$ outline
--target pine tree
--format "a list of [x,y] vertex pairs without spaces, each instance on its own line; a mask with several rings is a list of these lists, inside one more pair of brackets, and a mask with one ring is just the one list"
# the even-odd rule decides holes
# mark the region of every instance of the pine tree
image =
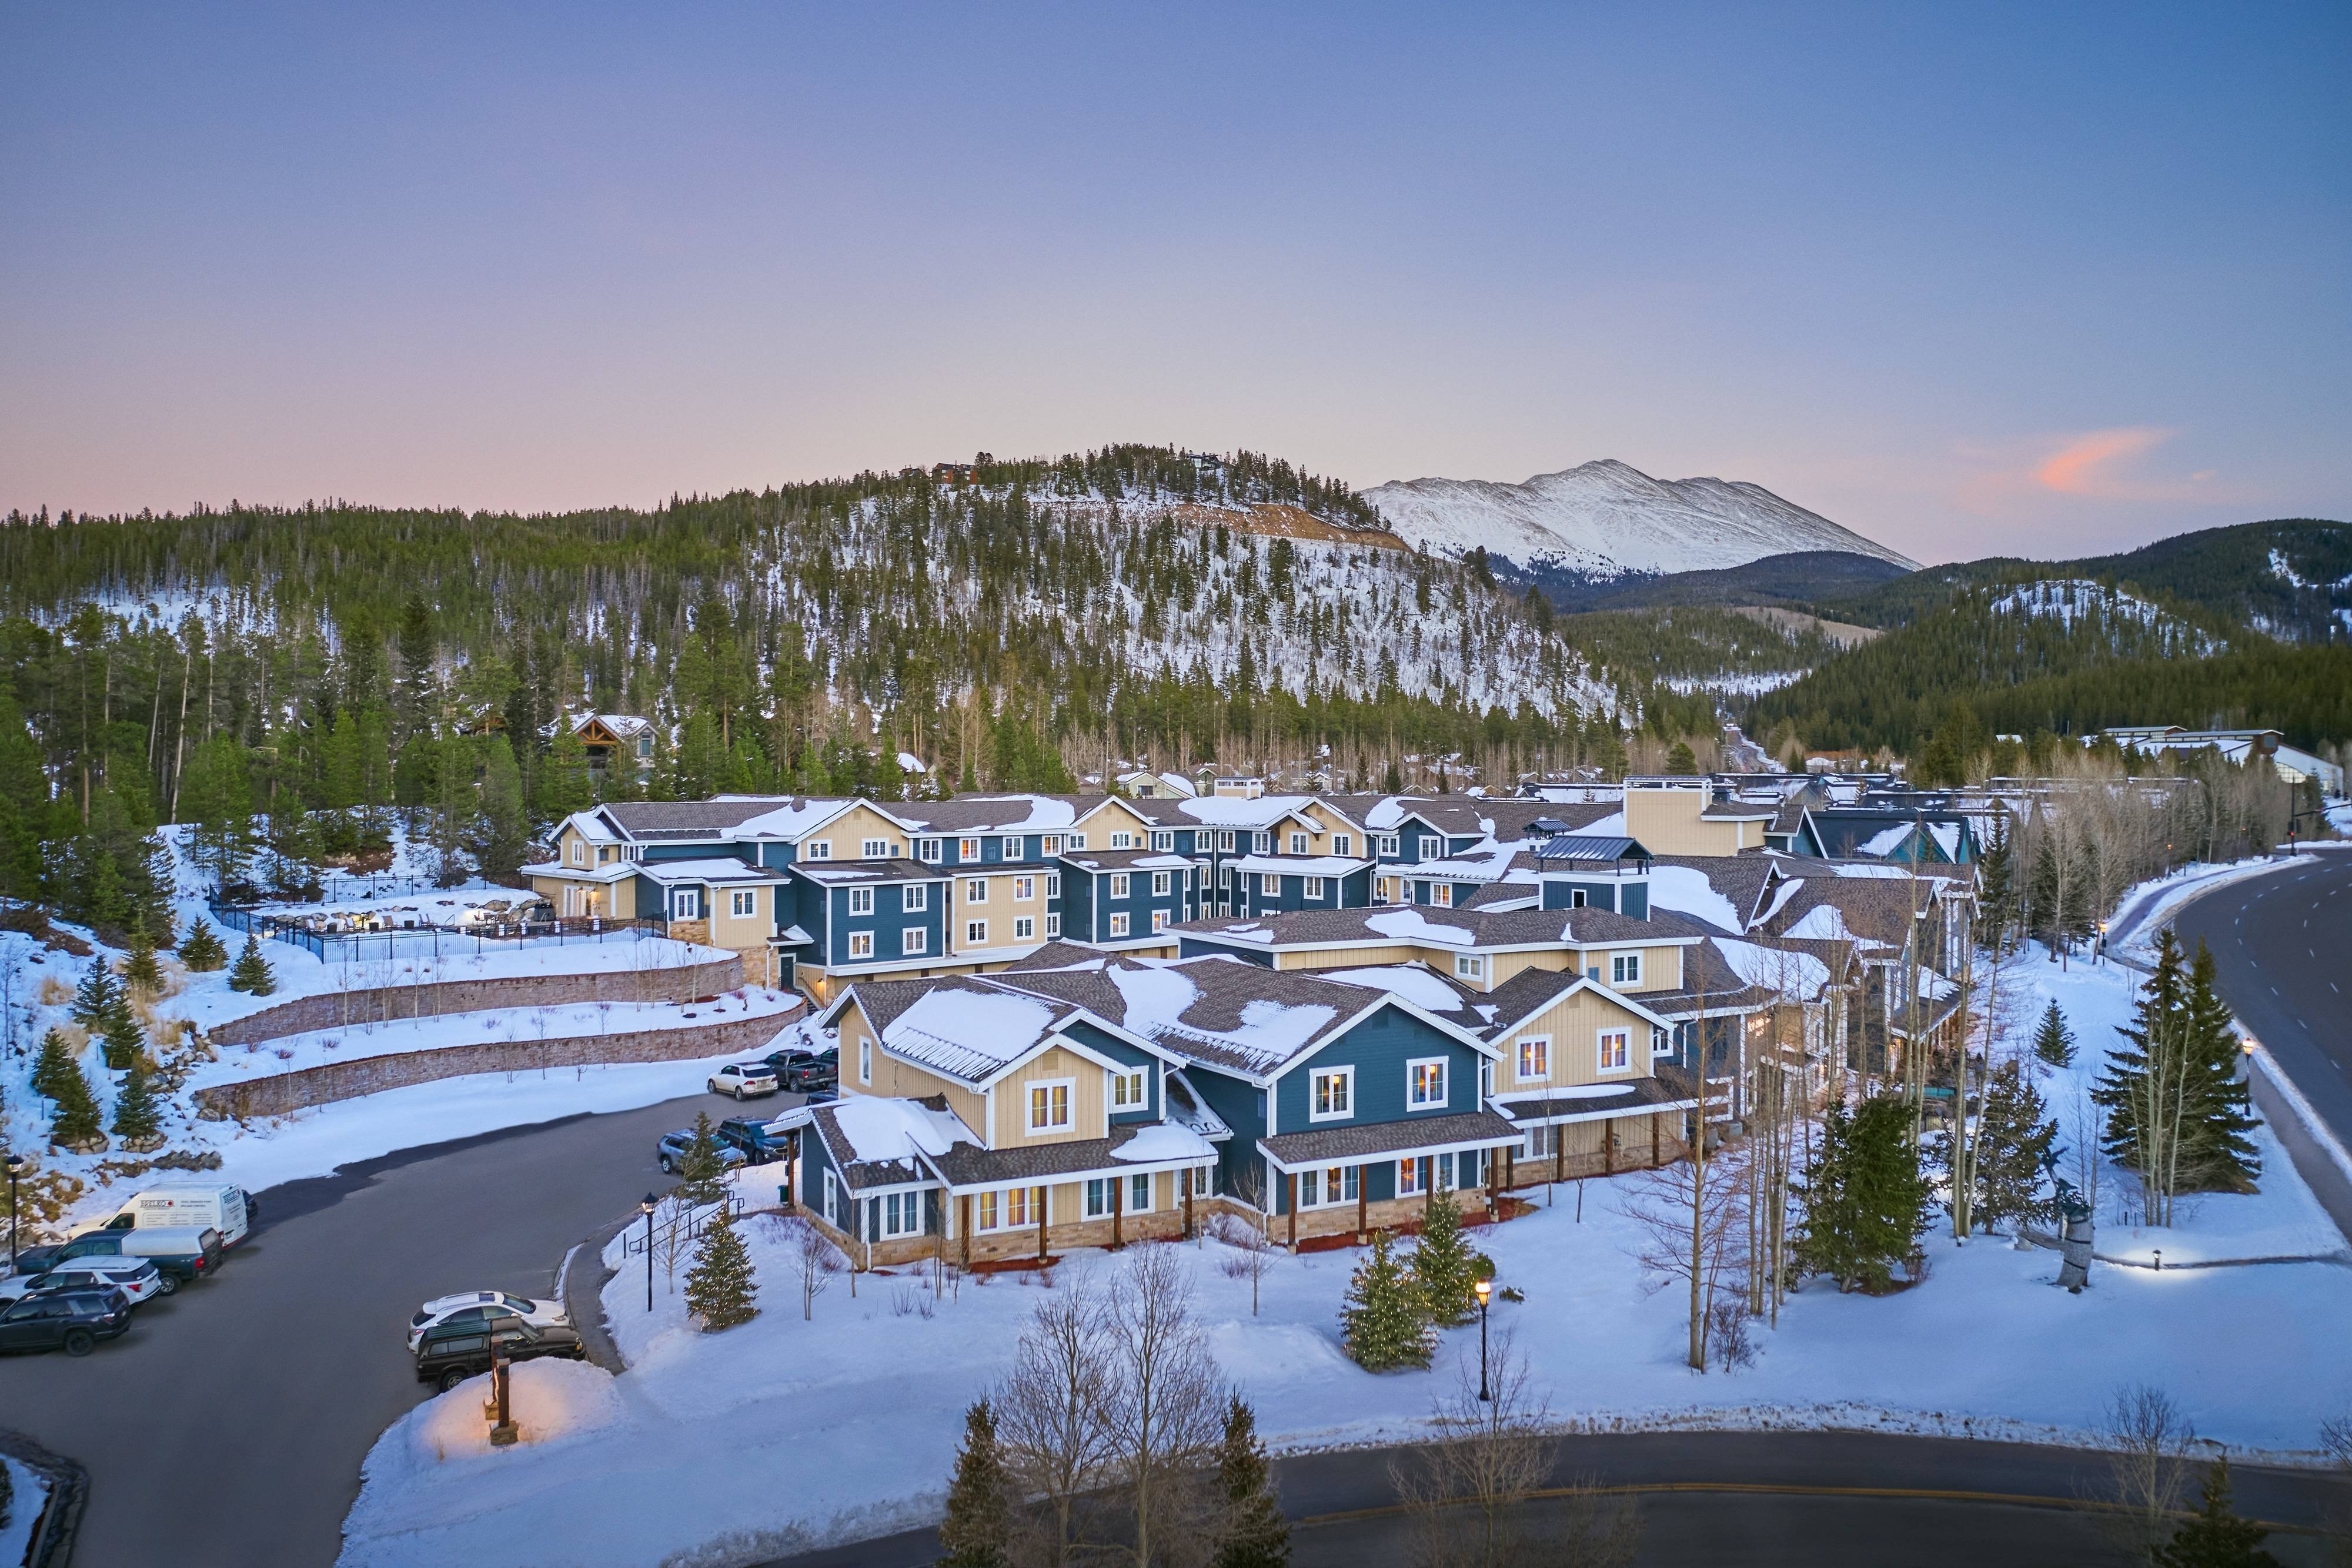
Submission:
[[131,1147],[157,1139],[160,1134],[160,1109],[146,1056],[142,1052],[132,1057],[126,1078],[117,1096],[111,1131]]
[[2046,1120],[2044,1101],[2030,1078],[2013,1060],[1996,1068],[1987,1089],[1971,1159],[1979,1189],[1971,1205],[1971,1218],[1987,1232],[1996,1231],[2003,1220],[2021,1223],[2041,1217],[2049,1208],[2042,1189],[2054,1159],[2053,1149],[2058,1129],[2054,1120]]
[[65,1098],[68,1076],[78,1072],[76,1054],[58,1030],[52,1028],[45,1034],[29,1077],[29,1086],[37,1095],[54,1101]]
[[1901,1097],[1885,1094],[1866,1100],[1854,1109],[1833,1102],[1824,1120],[1821,1150],[1808,1169],[1809,1217],[1795,1250],[1801,1270],[1832,1276],[1843,1291],[1885,1291],[1895,1265],[1909,1257],[1928,1217],[1933,1193],[1911,1139],[1912,1112]]
[[150,937],[143,915],[134,916],[128,956],[122,969],[123,981],[130,989],[151,999],[162,993],[163,982],[153,942]]
[[1412,1272],[1425,1314],[1436,1324],[1452,1327],[1472,1321],[1475,1314],[1476,1254],[1461,1225],[1461,1207],[1450,1191],[1433,1192],[1425,1207],[1423,1229],[1411,1260]]
[[2155,1549],[2151,1559],[2158,1568],[2279,1568],[2277,1558],[2260,1548],[2269,1531],[2238,1514],[2234,1509],[2227,1460],[2218,1458],[2208,1470],[2200,1508],[2179,1527],[2170,1542]]
[[93,1032],[101,1030],[121,1003],[122,990],[102,960],[92,964],[79,986],[69,1010],[70,1018]]
[[749,1254],[730,1217],[722,1211],[704,1229],[685,1284],[688,1311],[701,1319],[705,1332],[718,1332],[749,1321],[758,1312],[755,1301],[757,1288]]
[[105,1021],[102,1037],[106,1064],[110,1071],[126,1071],[147,1045],[145,1033],[126,996],[119,994],[117,1005]]
[[2008,935],[2017,922],[2017,888],[2015,854],[2005,812],[1996,817],[1990,840],[1985,846],[1978,862],[1979,908],[1983,909],[1986,937],[1997,956],[2006,951]]
[[1677,740],[1668,756],[1664,770],[1670,775],[1686,777],[1697,775],[1698,768],[1695,752],[1685,740]]
[[2252,1191],[2261,1161],[2251,1135],[2256,1124],[2242,1068],[2240,1042],[2229,1007],[2217,992],[2214,958],[2201,939],[2190,969],[2186,997],[2189,1035],[2186,1088],[2190,1113],[2184,1133],[2183,1162],[2197,1186],[2204,1189]]
[[682,1150],[677,1173],[682,1179],[674,1190],[677,1197],[698,1207],[719,1202],[726,1195],[725,1178],[728,1167],[707,1112],[698,1113],[693,1134]]
[[512,747],[504,735],[492,735],[483,747],[483,773],[479,790],[480,812],[472,847],[484,876],[495,879],[511,878],[520,871],[529,847],[530,825],[522,792],[521,780]]
[[1218,1483],[1223,1504],[1223,1523],[1212,1568],[1286,1568],[1290,1562],[1289,1530],[1273,1484],[1266,1449],[1256,1435],[1254,1408],[1238,1396],[1231,1396],[1217,1453]]
[[61,1071],[51,1074],[47,1093],[55,1105],[50,1134],[52,1145],[71,1149],[102,1149],[107,1142],[100,1129],[100,1112],[89,1082],[79,1064],[68,1057]]
[[246,944],[230,973],[229,985],[232,989],[259,997],[268,996],[276,990],[275,976],[263,955],[257,936],[248,931]]
[[[555,737],[537,771],[535,813],[541,822],[558,822],[576,812],[585,810],[593,801],[593,780],[584,747],[569,715],[558,720]],[[613,764],[616,769],[626,770],[630,760],[625,756]]]
[[992,1409],[983,1398],[967,1408],[965,1438],[958,1452],[938,1536],[943,1552],[935,1568],[1005,1568],[1010,1541],[1010,1487],[997,1437]]
[[198,917],[187,936],[183,938],[179,949],[180,959],[192,972],[207,972],[218,970],[227,962],[225,946],[209,924]]
[[2165,1223],[2163,1199],[2179,1189],[2181,1149],[2189,1122],[2188,1071],[2189,1019],[2183,956],[2169,926],[2159,932],[2156,965],[2141,988],[2132,1023],[2116,1027],[2123,1042],[2110,1050],[2107,1067],[2092,1091],[2092,1098],[2107,1112],[2104,1151],[2119,1164],[2140,1174],[2149,1202],[2149,1222]]
[[1435,1338],[1410,1271],[1396,1258],[1387,1232],[1376,1232],[1369,1253],[1352,1274],[1341,1312],[1344,1345],[1351,1358],[1369,1371],[1384,1371],[1407,1366],[1428,1367],[1434,1352]]
[[2057,1001],[2053,998],[2050,1001],[2037,1029],[2033,1042],[2033,1050],[2038,1059],[2051,1066],[2064,1068],[2074,1064],[2075,1041]]

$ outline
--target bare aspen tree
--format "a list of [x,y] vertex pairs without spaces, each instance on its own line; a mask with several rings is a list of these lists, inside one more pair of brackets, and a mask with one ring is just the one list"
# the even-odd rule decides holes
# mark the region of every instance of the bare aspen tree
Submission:
[[2150,1562],[2157,1548],[2171,1541],[2175,1511],[2182,1502],[2189,1469],[2189,1455],[2196,1436],[2186,1415],[2166,1392],[2147,1385],[2119,1387],[2111,1400],[2101,1432],[2109,1450],[2109,1495],[2103,1500],[2115,1507],[2104,1515],[2118,1546],[2135,1561]]
[[1636,1173],[1627,1187],[1621,1210],[1634,1223],[1638,1235],[1633,1250],[1652,1291],[1673,1285],[1686,1289],[1691,1314],[1687,1365],[1704,1372],[1706,1363],[1706,1329],[1717,1290],[1732,1281],[1742,1282],[1748,1266],[1745,1186],[1748,1162],[1727,1146],[1711,1156],[1695,1151],[1694,1158]]
[[1132,1543],[1136,1568],[1151,1568],[1156,1553],[1203,1534],[1215,1504],[1206,1469],[1222,1433],[1226,1393],[1202,1329],[1192,1315],[1190,1277],[1177,1248],[1148,1242],[1131,1250],[1124,1269],[1108,1291],[1104,1314],[1118,1387],[1106,1413],[1110,1449],[1108,1467],[1132,1509]]
[[1076,1562],[1088,1549],[1082,1507],[1087,1494],[1103,1482],[1116,1441],[1103,1416],[1118,1395],[1103,1312],[1092,1289],[1081,1279],[1038,1302],[1022,1336],[1012,1373],[992,1399],[1006,1469],[1018,1494],[1034,1501],[1019,1517],[1015,1531],[1017,1561],[1056,1568]]

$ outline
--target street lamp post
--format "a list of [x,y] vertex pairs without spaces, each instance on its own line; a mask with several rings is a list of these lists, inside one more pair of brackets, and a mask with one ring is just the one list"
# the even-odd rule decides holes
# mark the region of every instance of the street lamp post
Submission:
[[658,1200],[650,1191],[641,1201],[640,1207],[646,1218],[646,1287],[647,1312],[654,1310],[654,1215]]
[[17,1202],[17,1184],[19,1174],[26,1162],[23,1155],[11,1151],[5,1158],[9,1186],[9,1271],[13,1274],[16,1270],[18,1250],[19,1211]]
[[1488,1375],[1488,1342],[1487,1321],[1488,1308],[1492,1289],[1491,1279],[1480,1278],[1474,1283],[1479,1308],[1481,1333],[1481,1377],[1478,1397],[1483,1402],[1491,1402]]

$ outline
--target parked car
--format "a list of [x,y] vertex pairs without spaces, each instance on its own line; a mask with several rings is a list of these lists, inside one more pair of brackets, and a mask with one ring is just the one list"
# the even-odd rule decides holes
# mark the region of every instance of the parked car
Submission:
[[477,1291],[449,1295],[425,1302],[408,1325],[407,1348],[415,1352],[423,1336],[452,1324],[452,1332],[509,1326],[520,1322],[536,1328],[570,1327],[568,1312],[561,1302],[524,1298],[499,1291]]
[[58,1243],[26,1249],[19,1254],[18,1273],[38,1274],[76,1259],[144,1259],[182,1284],[216,1272],[221,1255],[220,1233],[211,1228],[139,1227],[129,1229],[91,1231]]
[[777,1093],[780,1085],[776,1071],[764,1061],[730,1063],[708,1079],[708,1085],[711,1092],[730,1095],[740,1102],[748,1098]]
[[762,1060],[776,1071],[782,1089],[797,1092],[835,1086],[838,1081],[838,1048],[829,1048],[821,1051],[795,1047],[775,1051]]
[[33,1351],[62,1348],[69,1356],[88,1355],[100,1340],[117,1337],[129,1329],[131,1307],[121,1290],[105,1291],[78,1291],[29,1295],[0,1310],[0,1351]]
[[[658,1140],[656,1147],[657,1165],[665,1175],[676,1175],[683,1166],[687,1151],[696,1136],[695,1129],[688,1128],[667,1133]],[[714,1129],[714,1141],[723,1165],[730,1167],[745,1163],[748,1157],[744,1150],[719,1137]]]
[[257,1215],[257,1206],[250,1195],[237,1186],[215,1183],[167,1183],[142,1190],[126,1200],[110,1218],[77,1228],[76,1236],[99,1229],[121,1230],[138,1228],[210,1228],[219,1232],[223,1249],[230,1249],[246,1237]]
[[568,1327],[538,1327],[520,1320],[509,1321],[505,1326],[493,1328],[482,1322],[457,1323],[446,1320],[425,1331],[415,1349],[417,1377],[446,1393],[467,1378],[490,1370],[494,1340],[499,1359],[516,1362],[551,1356],[577,1360],[585,1358],[585,1349],[578,1334]]
[[810,1106],[838,1102],[841,1097],[836,1088],[825,1087],[809,1091],[803,1102],[803,1105]]
[[133,1307],[157,1296],[176,1292],[179,1281],[144,1259],[84,1259],[69,1261],[37,1275],[17,1275],[0,1282],[0,1299],[12,1300],[24,1296],[72,1291],[102,1292],[120,1289]]
[[719,1124],[717,1133],[720,1139],[743,1155],[750,1164],[759,1166],[788,1158],[792,1147],[789,1133],[766,1118],[730,1118]]

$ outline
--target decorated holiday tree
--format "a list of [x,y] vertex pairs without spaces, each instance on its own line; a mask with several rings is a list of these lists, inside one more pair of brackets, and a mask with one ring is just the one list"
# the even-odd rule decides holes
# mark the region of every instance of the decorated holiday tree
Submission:
[[1434,1336],[1411,1271],[1396,1258],[1387,1232],[1376,1232],[1368,1254],[1352,1275],[1342,1306],[1343,1343],[1349,1356],[1368,1370],[1382,1371],[1409,1366],[1427,1368],[1434,1352]]
[[745,1322],[757,1314],[755,1301],[757,1288],[748,1251],[723,1210],[704,1230],[687,1279],[686,1300],[689,1312],[701,1319],[705,1332],[717,1332]]
[[161,1108],[153,1089],[152,1070],[144,1052],[134,1055],[117,1098],[111,1130],[127,1149],[142,1152],[159,1146],[163,1140],[160,1126]]
[[232,989],[259,997],[269,996],[276,988],[275,976],[263,956],[257,936],[248,932],[247,942],[230,973],[229,985]]
[[1432,1193],[1425,1207],[1423,1229],[1410,1265],[1426,1314],[1436,1325],[1455,1326],[1474,1320],[1477,1308],[1475,1288],[1477,1255],[1462,1226],[1460,1204],[1449,1190]]
[[1223,1503],[1223,1530],[1211,1568],[1286,1568],[1290,1559],[1288,1526],[1272,1481],[1266,1449],[1256,1435],[1254,1409],[1238,1396],[1231,1396],[1217,1451],[1217,1482]]
[[182,939],[178,951],[181,961],[191,972],[210,972],[219,970],[227,961],[226,951],[218,936],[206,922],[199,917],[188,936]]
[[967,1408],[965,1438],[958,1452],[938,1536],[943,1552],[935,1568],[1006,1568],[1010,1534],[1010,1487],[989,1401],[983,1398]]
[[2075,1040],[2054,998],[2049,1004],[2038,1026],[2033,1041],[2034,1053],[2039,1060],[2054,1067],[2068,1067],[2074,1063]]
[[134,917],[129,951],[122,971],[123,983],[131,992],[151,1000],[161,994],[163,984],[163,976],[157,961],[155,946],[149,935],[144,916]]

